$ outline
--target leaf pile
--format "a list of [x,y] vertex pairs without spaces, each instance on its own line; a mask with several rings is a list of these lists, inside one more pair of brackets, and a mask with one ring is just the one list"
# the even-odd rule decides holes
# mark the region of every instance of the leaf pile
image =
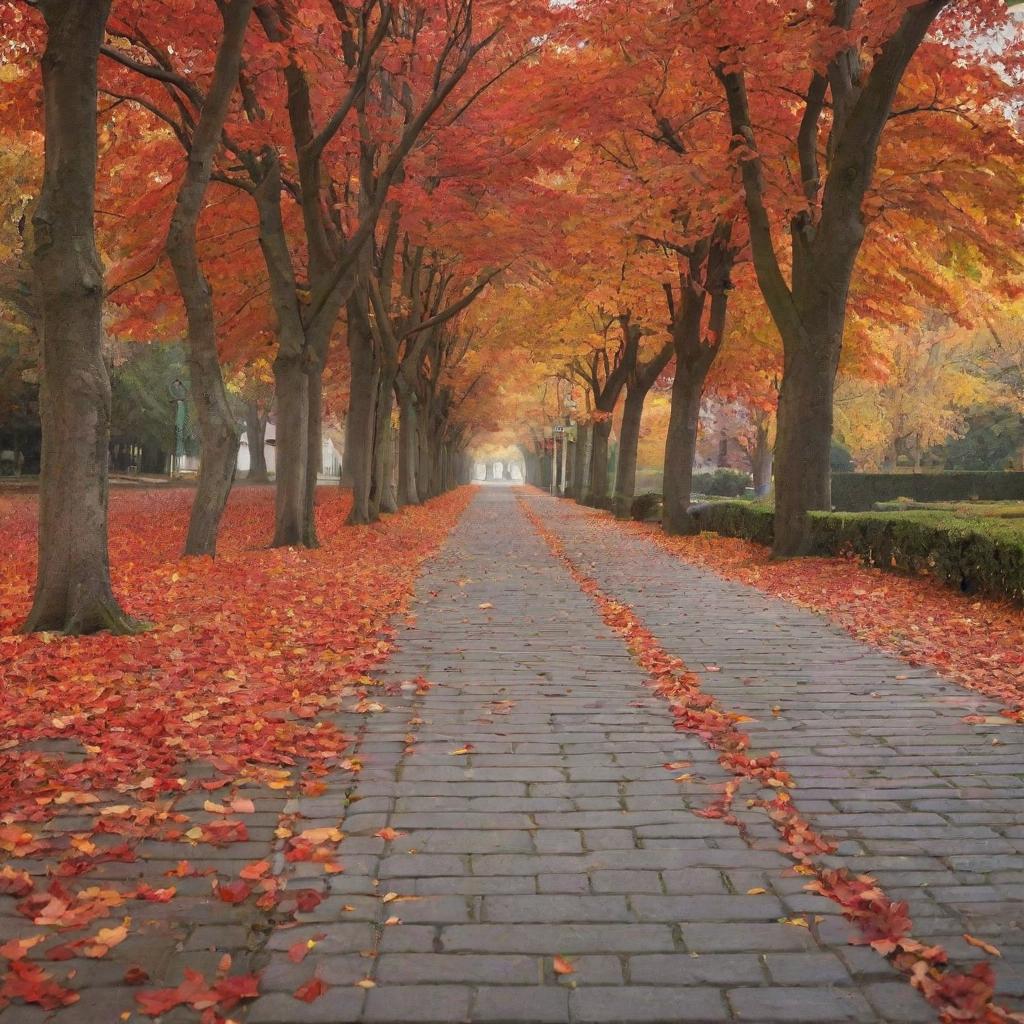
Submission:
[[[262,797],[319,791],[317,779],[330,771],[358,771],[359,760],[345,756],[350,740],[325,717],[338,711],[371,711],[369,672],[389,653],[392,616],[404,608],[420,563],[438,548],[468,500],[469,491],[455,492],[369,527],[343,527],[350,497],[336,489],[320,491],[317,510],[320,550],[264,549],[274,519],[271,490],[237,490],[227,510],[218,560],[179,558],[192,493],[186,489],[113,494],[110,548],[115,588],[130,613],[156,625],[136,637],[12,635],[29,608],[35,544],[35,499],[0,499],[0,523],[9,555],[0,572],[0,904],[6,912],[13,899],[27,933],[0,948],[0,1007],[15,998],[53,1009],[78,998],[35,961],[102,956],[128,934],[132,902],[164,903],[174,898],[179,879],[209,879],[211,895],[229,904],[256,898],[259,908],[272,909],[282,897],[267,860],[248,864],[237,879],[192,867],[186,857],[250,838],[246,821]],[[255,995],[255,982],[240,975],[210,984],[191,976],[178,989],[138,995],[144,1013],[184,1002],[205,1011]],[[181,844],[182,859],[171,879],[147,876],[143,857],[131,885],[94,884],[88,876],[109,862],[133,862],[142,840]],[[286,860],[320,861],[329,873],[340,834],[335,828],[295,834],[279,827]],[[55,947],[42,939],[114,918],[117,924]]]

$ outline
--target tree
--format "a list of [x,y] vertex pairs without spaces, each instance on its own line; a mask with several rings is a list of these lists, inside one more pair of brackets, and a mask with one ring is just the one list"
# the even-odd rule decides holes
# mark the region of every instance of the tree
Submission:
[[626,395],[621,422],[614,500],[614,510],[617,516],[623,517],[628,516],[635,492],[638,452],[645,402],[649,393],[670,363],[675,353],[674,341],[671,337],[647,359],[638,356],[625,382]]
[[919,470],[928,451],[964,429],[966,409],[994,398],[992,385],[970,372],[972,357],[968,343],[934,315],[920,327],[892,332],[884,349],[888,368],[881,380],[842,378],[836,393],[838,435],[864,469],[889,472],[906,463]]
[[202,270],[198,251],[197,228],[241,63],[244,39],[254,0],[228,0],[223,9],[223,30],[210,88],[201,99],[199,116],[189,140],[188,163],[178,193],[165,246],[185,307],[189,331],[189,364],[193,401],[198,413],[202,446],[198,488],[191,512],[184,553],[191,555],[215,555],[217,532],[234,476],[241,433],[230,407],[219,362],[215,316],[210,286]]
[[[572,368],[589,390],[593,405],[593,411],[590,416],[590,438],[589,489],[583,500],[598,507],[605,507],[609,499],[609,479],[608,475],[609,445],[613,416],[622,391],[629,377],[635,370],[641,334],[641,327],[632,321],[632,316],[628,311],[611,316],[598,323],[589,354],[576,358]],[[620,335],[614,345],[609,338],[609,333]]]
[[113,593],[110,579],[107,537],[107,455],[110,409],[110,385],[102,355],[103,272],[95,242],[94,199],[97,164],[97,66],[110,0],[43,0],[38,4],[46,24],[46,48],[41,62],[45,113],[45,156],[43,185],[33,217],[35,241],[34,269],[38,285],[42,355],[41,413],[43,430],[37,582],[33,605],[23,629],[89,633],[104,629],[120,633],[133,631],[138,625],[123,612]]
[[731,274],[738,253],[732,237],[733,225],[729,219],[718,220],[712,231],[681,254],[678,297],[674,299],[672,288],[665,286],[670,309],[676,369],[672,394],[672,409],[667,436],[663,490],[663,529],[669,533],[685,533],[691,530],[688,514],[700,411],[707,375],[718,353],[725,335],[727,310],[732,283]]
[[[806,548],[806,512],[830,507],[829,457],[833,423],[833,389],[842,349],[851,283],[866,230],[865,203],[869,200],[883,134],[894,113],[894,103],[909,66],[933,24],[951,0],[902,0],[898,5],[863,5],[856,0],[834,0],[785,26],[771,22],[775,17],[738,4],[714,20],[709,46],[728,106],[733,150],[740,168],[755,267],[761,291],[784,343],[785,369],[780,396],[776,472],[775,553],[796,555]],[[795,141],[803,202],[796,202],[783,190],[781,204],[770,190],[762,136],[752,109],[746,81],[767,47],[783,46],[793,57],[776,65],[804,68],[806,84],[798,89]],[[788,219],[791,267],[788,279],[772,229]],[[780,9],[777,17],[784,23],[789,17]]]

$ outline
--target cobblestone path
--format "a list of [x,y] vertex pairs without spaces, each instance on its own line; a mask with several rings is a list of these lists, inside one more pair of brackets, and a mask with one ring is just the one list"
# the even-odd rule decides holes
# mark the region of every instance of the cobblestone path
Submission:
[[[259,997],[241,1016],[249,1024],[459,1022],[930,1021],[937,1015],[873,950],[849,945],[851,930],[830,901],[805,893],[762,815],[740,808],[744,829],[694,815],[726,775],[699,739],[676,732],[666,704],[645,688],[643,672],[522,513],[527,501],[610,596],[631,603],[665,648],[699,671],[714,666],[704,683],[726,706],[758,719],[746,726],[759,750],[778,750],[798,780],[798,804],[815,826],[841,843],[834,862],[875,874],[894,898],[909,900],[917,937],[945,944],[960,963],[983,955],[961,939],[965,931],[1000,946],[999,992],[1008,1006],[1024,992],[1024,936],[1019,929],[1024,891],[1024,750],[1018,730],[967,726],[963,715],[996,710],[988,702],[860,644],[808,613],[696,569],[564,502],[485,486],[419,584],[416,622],[402,631],[387,672],[393,685],[422,676],[433,685],[426,693],[394,685],[383,712],[341,722],[361,735],[357,752],[366,764],[357,782],[299,802],[304,827],[341,824],[343,873],[331,878],[332,895],[294,927],[270,935]],[[299,1002],[291,994],[315,973],[330,987],[314,1003]],[[664,764],[688,760],[695,783],[681,787]],[[312,952],[297,964],[285,952],[303,937],[317,938]],[[555,957],[568,961],[574,972],[555,974]],[[795,915],[811,922],[808,929],[780,922]]]

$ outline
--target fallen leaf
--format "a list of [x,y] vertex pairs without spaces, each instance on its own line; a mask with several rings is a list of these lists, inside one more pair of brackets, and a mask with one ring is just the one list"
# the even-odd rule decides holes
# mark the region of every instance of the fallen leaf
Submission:
[[563,956],[555,955],[552,962],[554,973],[558,975],[567,975],[575,973],[575,969]]
[[314,975],[311,979],[299,987],[293,994],[294,998],[307,1003],[311,1003],[317,1000],[327,991],[328,987],[320,978]]
[[968,933],[963,933],[963,939],[970,945],[980,949],[992,956],[998,957],[1002,956],[1001,951],[993,945]]

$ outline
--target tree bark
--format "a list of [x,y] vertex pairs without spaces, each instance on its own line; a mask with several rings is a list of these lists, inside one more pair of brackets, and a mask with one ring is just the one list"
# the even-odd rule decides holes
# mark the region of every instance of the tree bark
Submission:
[[[615,317],[621,326],[622,340],[613,362],[609,360],[606,347],[593,354],[588,367],[577,362],[576,369],[587,383],[593,396],[595,412],[599,414],[591,429],[590,483],[587,488],[585,502],[602,508],[608,506],[609,490],[608,445],[612,426],[612,417],[622,390],[628,378],[635,373],[641,334],[640,326],[632,322],[631,314],[627,312]],[[599,368],[604,365],[603,381]]]
[[757,433],[754,446],[750,453],[750,459],[754,490],[757,497],[766,497],[770,494],[772,481],[772,470],[774,454],[768,440],[768,431],[759,427]]
[[613,421],[609,418],[594,423],[592,427],[592,446],[590,464],[590,481],[588,487],[588,503],[597,507],[602,507],[606,505],[609,493],[609,442]]
[[39,4],[47,25],[47,45],[41,64],[45,115],[45,162],[41,194],[33,216],[35,273],[40,301],[42,462],[39,492],[38,568],[34,603],[22,631],[55,630],[80,635],[105,629],[126,634],[139,626],[123,612],[112,592],[109,569],[107,517],[110,386],[102,354],[103,268],[95,245],[94,204],[96,170],[97,60],[110,5],[106,0],[44,0]]
[[394,403],[394,379],[389,373],[381,372],[379,376],[374,424],[373,469],[373,486],[371,506],[371,514],[375,520],[382,513],[392,513],[398,510],[395,483],[395,472],[396,466],[392,415]]
[[587,494],[589,458],[589,441],[591,428],[589,424],[579,423],[577,427],[577,438],[574,456],[572,491],[571,496],[579,503],[583,503]]
[[307,370],[307,413],[306,436],[307,463],[305,477],[305,489],[303,505],[303,527],[302,544],[311,549],[319,547],[315,518],[316,492],[319,474],[322,470],[322,394],[323,386],[322,367],[318,361],[314,360]]
[[266,483],[269,479],[266,459],[265,444],[266,419],[261,415],[258,404],[254,401],[249,401],[246,406],[246,435],[248,444],[250,463],[246,481],[253,483]]
[[348,519],[349,524],[364,524],[372,521],[370,502],[372,484],[373,422],[377,384],[377,371],[372,342],[365,319],[365,308],[357,297],[353,296],[348,305],[348,339],[351,377],[349,415],[347,430],[347,459],[352,479],[353,503]]
[[635,495],[636,471],[641,423],[646,392],[634,387],[627,390],[620,433],[618,462],[614,501],[614,511],[617,517],[625,518],[629,516],[632,500]]
[[[681,282],[680,305],[672,327],[676,369],[673,387],[670,419],[666,442],[663,487],[663,529],[669,534],[690,532],[689,507],[701,401],[707,375],[720,349],[725,332],[731,271],[736,254],[731,245],[732,222],[723,221],[691,251],[689,271]],[[710,309],[706,335],[704,328],[704,311],[710,296]]]
[[626,397],[619,441],[619,454],[615,487],[614,510],[617,517],[624,518],[629,516],[635,494],[638,447],[643,411],[647,395],[669,363],[674,352],[674,344],[670,339],[658,353],[644,364],[637,360],[633,371],[626,379]]
[[200,262],[197,243],[197,230],[222,132],[238,77],[245,34],[254,0],[234,0],[223,9],[224,27],[212,81],[191,141],[186,170],[177,198],[165,246],[185,307],[188,330],[188,358],[192,395],[197,414],[201,444],[201,461],[196,495],[192,507],[184,554],[215,556],[218,527],[234,480],[241,431],[231,409],[220,368],[212,293]]
[[[831,508],[831,445],[833,425],[833,394],[839,351],[834,343],[830,346],[834,355],[807,352],[791,341],[784,356],[784,374],[779,398],[775,474],[776,479],[774,552],[777,556],[786,557],[804,554],[808,550],[807,511]],[[818,337],[808,343],[823,343],[829,339]]]
[[689,368],[677,365],[676,375],[673,387],[670,420],[667,434],[663,486],[663,528],[666,533],[678,534],[691,532],[688,514],[700,411],[706,372],[689,372]]
[[308,398],[308,376],[301,356],[281,350],[273,363],[277,401],[276,411],[275,464],[275,531],[272,544],[276,547],[301,545],[304,538],[307,460]]
[[398,502],[400,506],[419,504],[420,500],[417,482],[417,410],[415,400],[411,393],[404,393],[400,401],[398,493]]
[[345,432],[344,447],[344,452],[339,480],[339,485],[343,488],[351,488],[353,485],[353,480],[351,466],[351,459],[354,452],[354,444],[350,434],[352,427],[351,415],[346,415],[344,427]]

